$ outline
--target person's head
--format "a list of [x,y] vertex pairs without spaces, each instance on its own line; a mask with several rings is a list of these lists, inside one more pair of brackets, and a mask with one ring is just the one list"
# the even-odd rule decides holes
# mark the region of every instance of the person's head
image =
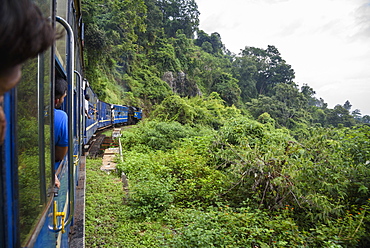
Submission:
[[30,58],[37,56],[37,54],[45,51],[54,42],[55,34],[49,21],[43,17],[38,7],[30,0],[2,0],[0,6],[0,63],[0,95],[2,95],[16,85],[20,79],[21,75],[21,64]]
[[86,100],[90,100],[90,98],[89,94],[86,94],[85,97]]
[[67,93],[68,86],[66,80],[60,77],[57,77],[55,81],[55,107],[58,108],[60,107],[63,102],[65,97],[66,97]]

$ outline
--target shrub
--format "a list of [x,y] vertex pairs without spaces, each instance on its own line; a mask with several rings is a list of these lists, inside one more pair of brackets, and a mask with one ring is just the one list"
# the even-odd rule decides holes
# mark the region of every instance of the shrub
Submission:
[[157,150],[162,150],[164,151],[170,149],[175,148],[182,139],[192,137],[204,135],[209,134],[211,131],[201,127],[196,127],[184,126],[177,122],[148,121],[147,122],[140,124],[138,128],[133,128],[133,129],[123,133],[122,139],[122,145],[127,149],[134,149],[138,150],[137,147],[138,145],[142,150],[144,146],[144,149]]

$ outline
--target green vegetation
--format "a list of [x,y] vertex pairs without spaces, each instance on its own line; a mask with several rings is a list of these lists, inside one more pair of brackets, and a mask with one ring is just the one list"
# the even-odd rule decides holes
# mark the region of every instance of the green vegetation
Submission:
[[256,118],[267,111],[275,120],[277,125],[297,130],[314,125],[326,127],[343,125],[349,127],[361,123],[370,123],[370,115],[362,116],[359,109],[351,110],[352,105],[347,100],[343,105],[339,105],[330,110],[324,100],[315,98],[315,90],[305,84],[300,89],[294,80],[295,73],[292,67],[284,60],[276,47],[271,44],[265,49],[246,46],[239,55],[231,54],[223,44],[218,33],[208,34],[198,28],[199,14],[195,0],[164,1],[160,0],[134,0],[120,1],[84,0],[82,3],[86,27],[85,36],[85,53],[86,75],[95,91],[102,100],[120,104],[127,104],[142,107],[147,115],[152,110],[153,106],[160,103],[167,97],[175,94],[183,97],[208,96],[214,92],[218,93],[228,106],[234,105],[244,112],[248,112]]
[[[295,74],[291,66],[284,60],[276,47],[270,46],[264,49],[245,46],[239,55],[231,54],[222,43],[220,35],[216,33],[209,35],[198,29],[199,15],[196,3],[192,0],[160,1],[156,0],[120,1],[84,0],[83,4],[86,18],[86,76],[102,100],[143,107],[146,119],[136,126],[124,132],[121,139],[125,152],[124,162],[118,164],[118,175],[107,175],[99,171],[98,161],[90,161],[87,194],[87,244],[91,247],[173,247],[366,247],[370,245],[369,191],[370,185],[370,116],[362,116],[359,109],[352,111],[349,101],[330,110],[323,99],[315,99],[315,91],[307,85],[299,88],[294,80]],[[129,179],[128,192],[124,191],[118,177],[123,171]]]
[[[177,111],[165,113],[165,107],[159,104],[154,112],[155,117],[125,131],[121,139],[125,151],[124,162],[118,164],[118,175],[124,172],[129,180],[128,192],[124,191],[117,175],[107,175],[89,166],[87,201],[88,237],[94,240],[91,247],[105,245],[112,248],[118,243],[125,243],[127,247],[233,247],[364,247],[368,244],[370,199],[368,195],[370,184],[370,145],[369,141],[370,127],[362,126],[341,129],[316,127],[309,128],[299,139],[293,137],[287,128],[275,128],[275,121],[267,114],[262,115],[257,121],[250,117],[242,117],[225,119],[220,115],[220,123],[215,130],[212,120],[201,124],[177,122],[178,113],[188,115],[202,109],[205,116],[214,117],[212,102],[222,112],[226,112],[228,107],[217,101],[203,99],[203,104],[193,104],[194,99],[177,98]],[[168,121],[162,121],[164,115]]]

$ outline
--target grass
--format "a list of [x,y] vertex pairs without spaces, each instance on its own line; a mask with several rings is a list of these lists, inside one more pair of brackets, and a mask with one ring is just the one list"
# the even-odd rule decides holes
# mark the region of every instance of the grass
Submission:
[[102,135],[105,135],[111,137],[112,135],[112,131],[113,133],[112,129],[110,129],[108,130],[103,132]]
[[86,163],[87,169],[86,200],[86,232],[85,245],[87,248],[108,247],[160,247],[160,240],[156,237],[161,237],[165,231],[161,224],[149,221],[145,222],[138,222],[127,217],[131,208],[124,204],[125,195],[121,181],[114,173],[108,174],[100,170],[101,164],[101,159],[88,159]]

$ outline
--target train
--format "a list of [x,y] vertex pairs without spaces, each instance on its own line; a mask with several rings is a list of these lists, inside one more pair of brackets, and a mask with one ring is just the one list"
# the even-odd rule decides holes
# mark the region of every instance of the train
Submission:
[[107,103],[103,101],[100,101],[94,92],[89,85],[89,84],[86,80],[83,82],[85,86],[86,85],[84,93],[85,95],[89,95],[88,107],[84,107],[88,109],[88,113],[87,113],[90,118],[85,118],[85,129],[84,144],[87,144],[90,139],[92,138],[96,131],[104,129],[108,127],[115,127],[123,125],[134,125],[138,123],[142,118],[142,109],[137,107]]
[[[53,26],[56,30],[65,29],[64,37],[56,41],[54,46],[34,59],[29,60],[23,65],[22,78],[17,87],[4,94],[3,110],[7,120],[5,141],[1,146],[0,161],[1,170],[0,185],[0,243],[2,247],[83,247],[83,239],[79,245],[73,244],[74,240],[71,236],[78,236],[76,213],[84,210],[76,203],[82,200],[80,196],[76,196],[76,189],[82,187],[80,178],[84,171],[84,147],[98,130],[111,126],[135,124],[142,119],[142,111],[139,107],[119,105],[100,101],[98,95],[94,91],[84,73],[84,27],[80,0],[33,0],[45,17],[49,17]],[[68,114],[68,152],[58,168],[55,168],[54,121],[54,86],[56,77],[63,77],[67,82],[68,86],[67,95],[61,108]],[[90,95],[89,106],[89,119],[84,112],[86,94]],[[60,189],[55,186],[56,180],[60,180]]]

